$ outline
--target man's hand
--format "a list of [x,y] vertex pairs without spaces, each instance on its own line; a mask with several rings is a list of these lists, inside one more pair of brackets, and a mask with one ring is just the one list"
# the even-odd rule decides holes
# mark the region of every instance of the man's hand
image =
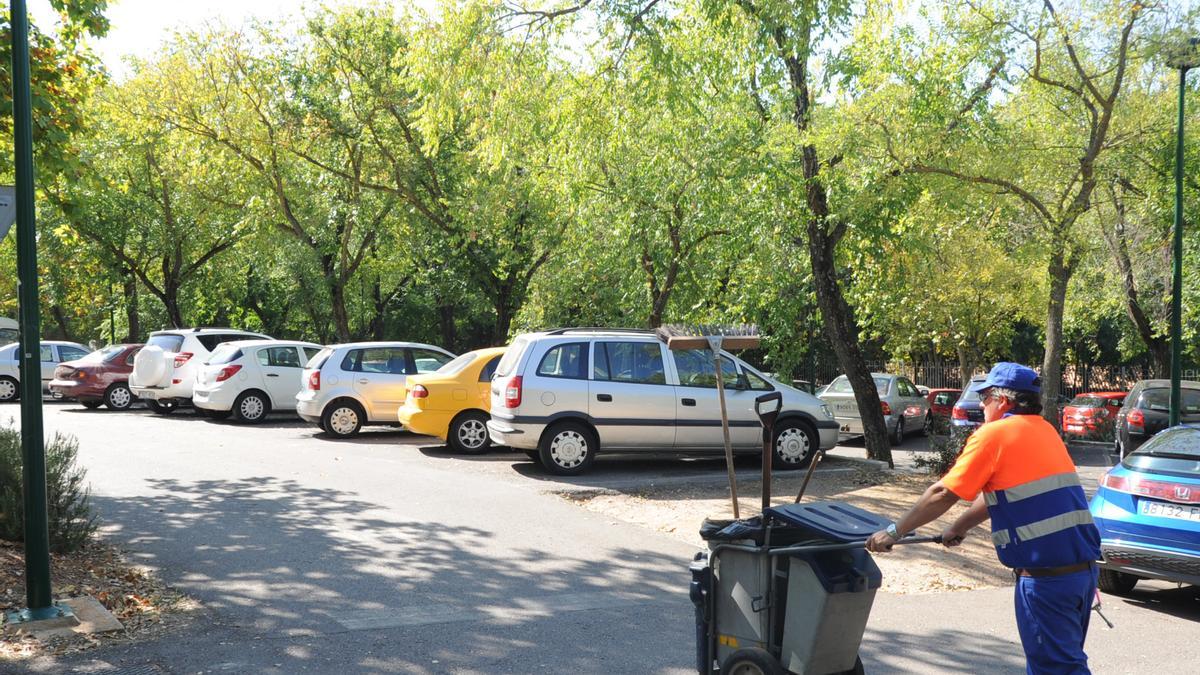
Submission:
[[942,544],[947,547],[953,547],[961,544],[965,536],[965,532],[960,532],[952,525],[945,529],[942,535]]
[[873,534],[866,542],[866,549],[871,552],[877,553],[882,552],[890,552],[896,540],[889,535],[886,531],[882,530]]

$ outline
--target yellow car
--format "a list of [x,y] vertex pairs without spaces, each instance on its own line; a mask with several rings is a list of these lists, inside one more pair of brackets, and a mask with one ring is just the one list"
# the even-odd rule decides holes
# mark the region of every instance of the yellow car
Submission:
[[476,350],[463,354],[443,366],[433,373],[410,376],[406,380],[407,393],[404,404],[398,410],[399,423],[413,432],[442,438],[455,451],[467,454],[479,454],[487,452],[491,445],[486,424],[489,419],[490,395],[490,381],[505,347]]

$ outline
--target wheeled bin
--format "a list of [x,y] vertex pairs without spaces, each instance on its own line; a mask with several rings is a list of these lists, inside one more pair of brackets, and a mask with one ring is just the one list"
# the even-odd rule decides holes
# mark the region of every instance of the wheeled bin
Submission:
[[699,673],[791,673],[815,675],[862,672],[858,651],[876,592],[882,581],[880,570],[862,544],[872,533],[885,528],[889,520],[842,502],[821,502],[768,508],[763,516],[702,530],[711,550],[698,554],[691,566],[691,596],[696,608],[697,668]]

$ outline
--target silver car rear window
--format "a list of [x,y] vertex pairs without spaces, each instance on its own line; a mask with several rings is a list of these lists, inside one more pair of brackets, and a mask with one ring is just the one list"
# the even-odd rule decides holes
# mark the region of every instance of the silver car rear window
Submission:
[[[853,389],[848,378],[843,375],[835,379],[829,386],[824,393],[838,394],[853,393]],[[887,396],[890,386],[890,380],[886,377],[874,377],[875,383],[879,396]]]
[[522,337],[515,340],[508,348],[505,352],[499,364],[496,369],[495,377],[503,377],[511,375],[515,370],[518,363],[529,345],[529,339]]
[[329,347],[325,347],[315,354],[304,367],[308,369],[320,369],[325,363],[334,350]]

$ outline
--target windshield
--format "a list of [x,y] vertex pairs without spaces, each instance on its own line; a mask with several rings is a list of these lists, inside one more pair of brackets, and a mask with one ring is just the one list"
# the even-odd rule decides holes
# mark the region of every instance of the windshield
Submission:
[[438,374],[447,375],[451,375],[459,373],[465,368],[474,360],[476,355],[472,353],[468,353],[459,356],[443,365],[435,371]]
[[[823,393],[836,394],[853,394],[853,389],[847,376],[843,375],[835,379],[826,389]],[[889,390],[890,382],[890,378],[883,376],[874,376],[874,380],[877,390],[879,396],[886,396]]]
[[79,359],[80,363],[99,363],[106,362],[120,354],[124,351],[124,347],[119,345],[113,345],[94,351]]
[[[1144,392],[1139,401],[1138,408],[1162,412],[1168,412],[1170,408],[1170,389],[1149,389]],[[1182,389],[1181,414],[1191,414],[1200,413],[1200,390]]]
[[160,348],[165,352],[172,352],[177,353],[182,346],[184,339],[180,334],[162,334],[152,335],[147,342],[147,346],[156,346]]
[[218,346],[212,353],[205,363],[211,365],[221,365],[226,364],[241,357],[242,353],[240,348],[231,344],[227,343]]
[[529,339],[522,337],[516,339],[505,352],[499,364],[496,369],[495,377],[504,377],[513,373],[522,355],[529,345]]

